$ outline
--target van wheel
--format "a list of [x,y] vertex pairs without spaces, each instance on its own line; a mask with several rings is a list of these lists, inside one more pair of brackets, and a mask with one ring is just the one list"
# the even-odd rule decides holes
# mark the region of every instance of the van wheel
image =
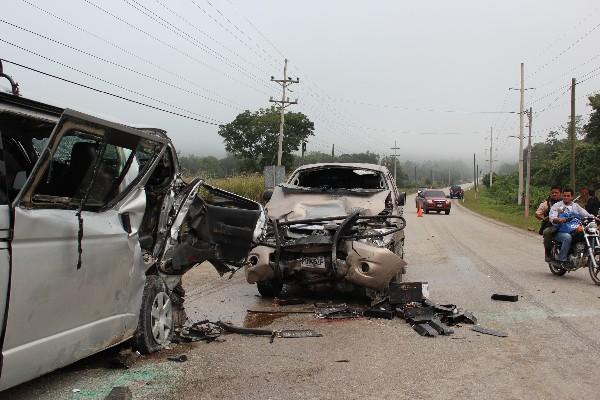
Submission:
[[144,354],[149,354],[158,351],[171,342],[173,335],[173,304],[167,290],[166,286],[160,277],[154,275],[146,276],[146,283],[144,288],[138,326],[133,339],[134,347]]
[[268,297],[270,298],[279,296],[283,288],[282,282],[274,280],[269,280],[267,281],[260,281],[256,283],[258,290],[262,297]]

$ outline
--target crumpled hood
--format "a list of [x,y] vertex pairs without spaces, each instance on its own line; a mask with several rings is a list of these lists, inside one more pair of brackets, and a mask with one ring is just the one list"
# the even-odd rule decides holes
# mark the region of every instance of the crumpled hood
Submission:
[[371,194],[351,195],[337,195],[334,193],[285,193],[279,186],[274,189],[271,199],[265,207],[270,218],[292,220],[337,216],[344,216],[358,210],[363,210],[362,214],[367,215],[376,215],[383,211],[385,207],[385,201],[390,193],[389,189]]

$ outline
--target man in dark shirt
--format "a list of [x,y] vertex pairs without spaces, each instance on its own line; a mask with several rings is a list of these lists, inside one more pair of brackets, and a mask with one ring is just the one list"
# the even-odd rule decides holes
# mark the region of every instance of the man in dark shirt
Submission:
[[595,191],[593,190],[589,190],[589,198],[586,205],[585,206],[586,211],[595,216],[597,216],[599,211],[600,211],[600,200],[597,199],[595,195]]

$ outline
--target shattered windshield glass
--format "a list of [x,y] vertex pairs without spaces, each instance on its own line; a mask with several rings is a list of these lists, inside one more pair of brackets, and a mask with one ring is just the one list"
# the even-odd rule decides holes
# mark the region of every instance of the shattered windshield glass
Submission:
[[387,188],[384,176],[381,172],[373,170],[357,168],[324,168],[318,169],[299,171],[292,179],[290,183],[295,186],[307,188],[334,189],[333,190],[341,189],[352,190],[383,190]]

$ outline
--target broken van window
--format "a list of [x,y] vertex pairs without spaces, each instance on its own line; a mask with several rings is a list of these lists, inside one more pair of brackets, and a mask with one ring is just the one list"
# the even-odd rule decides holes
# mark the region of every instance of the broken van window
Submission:
[[[89,187],[90,191],[85,206],[86,210],[96,210],[106,205],[126,189],[146,167],[148,163],[160,149],[160,145],[141,138],[127,143],[133,148],[122,147],[108,142],[94,178],[93,168],[100,153],[104,138],[73,130],[64,134],[52,155],[52,159],[40,183],[34,192],[33,202],[37,204],[44,203],[71,207],[76,207]],[[95,181],[90,183],[93,176]]]

